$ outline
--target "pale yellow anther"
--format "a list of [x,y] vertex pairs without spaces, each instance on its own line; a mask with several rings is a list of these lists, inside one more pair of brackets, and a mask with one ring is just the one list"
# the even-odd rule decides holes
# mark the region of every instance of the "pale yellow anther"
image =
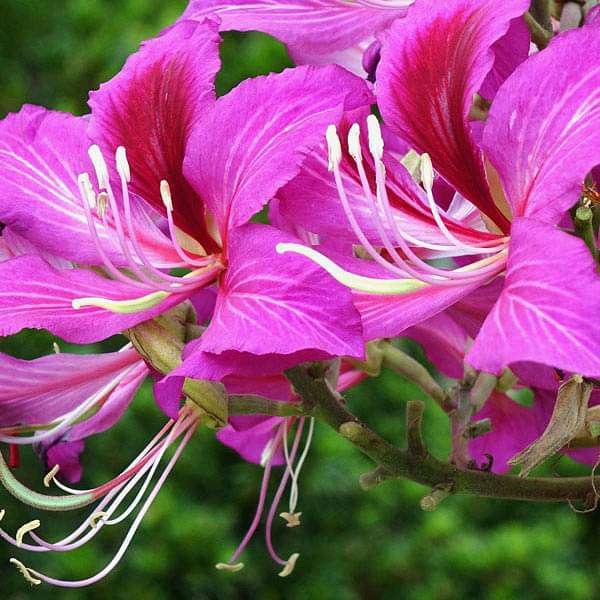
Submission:
[[287,522],[286,525],[289,529],[290,528],[296,527],[301,525],[300,518],[303,512],[296,512],[292,513],[288,512],[283,512],[279,515]]
[[29,569],[20,561],[15,558],[10,558],[9,563],[14,564],[21,573],[27,582],[33,585],[39,585],[42,583],[41,580],[36,578],[32,576]]
[[160,192],[162,200],[168,212],[173,212],[173,205],[171,193],[169,183],[165,180],[161,180],[160,185]]
[[367,123],[369,147],[371,153],[376,160],[381,160],[383,156],[384,144],[381,132],[381,128],[378,120],[375,115],[369,115],[367,118]]
[[94,144],[88,150],[88,154],[93,164],[98,182],[99,188],[107,189],[109,181],[108,169],[100,148]]
[[91,528],[96,528],[101,521],[104,520],[105,517],[109,516],[107,512],[103,511],[99,511],[91,515],[89,519],[89,523]]
[[53,350],[55,354],[59,354],[61,353],[60,346],[55,342],[53,342]]
[[434,178],[434,173],[430,155],[424,152],[421,156],[420,166],[421,176],[421,181],[426,191],[432,190]]
[[131,180],[131,173],[129,164],[126,155],[126,151],[123,146],[119,146],[116,151],[115,160],[116,158],[116,165],[119,173],[125,180],[128,184]]
[[340,164],[342,157],[342,150],[339,138],[337,134],[337,130],[335,125],[331,125],[327,127],[326,134],[326,138],[328,149],[328,170],[331,171]]
[[5,515],[6,511],[3,509],[1,510],[0,511],[0,522],[2,521]]
[[241,571],[244,567],[244,563],[228,564],[230,563],[218,563],[215,565],[215,569],[230,572],[237,572]]
[[291,555],[282,571],[278,575],[281,577],[286,577],[290,575],[293,571],[295,567],[297,561],[300,555],[299,553],[295,553]]
[[100,218],[104,218],[106,211],[108,203],[108,196],[106,192],[100,192],[97,197],[96,201],[97,207],[97,213]]
[[360,141],[360,127],[358,123],[354,123],[351,127],[348,136],[348,144],[349,152],[356,162],[360,162],[362,159],[362,153]]
[[47,488],[49,488],[60,468],[61,467],[57,464],[47,473],[43,479],[43,485]]
[[22,545],[24,536],[28,533],[40,527],[41,524],[39,520],[36,519],[24,524],[24,525],[19,528],[15,535],[16,544],[19,548]]
[[81,192],[85,197],[89,206],[93,210],[96,206],[96,196],[88,174],[86,173],[81,173],[78,177],[78,184],[80,188]]

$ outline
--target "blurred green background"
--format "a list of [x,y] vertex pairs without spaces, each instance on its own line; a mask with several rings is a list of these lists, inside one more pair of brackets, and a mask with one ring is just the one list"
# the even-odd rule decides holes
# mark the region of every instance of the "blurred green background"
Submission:
[[[459,497],[449,499],[434,513],[422,513],[417,502],[427,490],[413,483],[392,481],[369,493],[359,490],[357,477],[371,467],[367,460],[323,426],[319,426],[301,480],[299,510],[303,511],[303,526],[292,530],[276,522],[274,540],[281,555],[301,554],[295,573],[288,579],[277,578],[278,567],[269,560],[260,533],[242,556],[247,568],[236,574],[217,572],[212,565],[227,558],[240,541],[255,511],[261,468],[243,463],[236,454],[218,444],[207,430],[195,436],[145,520],[122,564],[103,583],[86,590],[65,591],[44,586],[32,589],[7,561],[12,555],[53,576],[82,579],[100,570],[110,559],[125,532],[125,527],[106,528],[91,544],[71,555],[31,555],[0,544],[0,598],[101,598],[158,600],[165,598],[355,599],[364,598],[442,599],[467,598],[563,598],[584,599],[600,597],[597,583],[600,560],[598,515],[575,515],[567,506],[514,503]],[[29,102],[83,114],[86,110],[87,92],[117,72],[129,52],[175,19],[186,5],[183,0],[3,0],[0,9],[0,116]],[[96,485],[114,476],[141,449],[163,421],[145,387],[124,419],[111,432],[89,440],[84,457],[86,473],[82,487]],[[422,396],[414,386],[389,372],[379,379],[366,382],[349,394],[352,408],[389,439],[402,442],[404,402]],[[279,70],[291,64],[284,48],[269,37],[253,34],[225,34],[222,49],[224,66],[217,83],[221,94],[246,77]],[[26,359],[50,353],[52,338],[41,332],[27,332],[0,342],[0,350]],[[447,422],[430,403],[426,415],[426,435],[433,452],[443,457],[447,451]],[[4,491],[0,491],[0,507],[8,511],[2,525],[11,531],[40,514],[17,505]],[[55,540],[76,521],[74,515],[42,515],[42,533]],[[18,476],[39,489],[43,470],[27,450]],[[585,473],[563,460],[560,470]]]

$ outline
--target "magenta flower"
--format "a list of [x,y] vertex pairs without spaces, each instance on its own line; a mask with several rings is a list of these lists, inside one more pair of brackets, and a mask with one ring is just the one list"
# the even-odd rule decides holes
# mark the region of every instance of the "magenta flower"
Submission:
[[[214,319],[203,337],[202,350],[217,352],[233,348],[241,351],[289,353],[312,348],[333,355],[362,355],[360,322],[348,292],[316,268],[310,268],[300,259],[290,261],[275,253],[276,244],[294,239],[269,226],[246,223],[298,171],[305,156],[318,142],[326,123],[339,120],[343,112],[369,103],[371,96],[365,83],[337,67],[305,67],[245,82],[226,96],[215,101],[213,84],[218,65],[218,38],[214,23],[183,21],[147,44],[128,60],[120,74],[91,95],[92,118],[78,118],[29,106],[0,125],[1,178],[8,201],[0,206],[0,220],[37,247],[72,262],[77,268],[57,269],[36,256],[21,256],[0,264],[0,294],[1,334],[11,334],[25,327],[43,327],[68,340],[80,343],[98,340],[151,318],[218,280],[219,290]],[[183,278],[169,274],[173,266],[190,270]],[[93,164],[97,182],[93,185],[86,172]]]
[[[593,258],[582,241],[558,229],[557,224],[580,196],[585,175],[600,161],[598,69],[584,58],[600,41],[595,23],[557,37],[547,50],[529,58],[505,81],[495,98],[483,132],[481,148],[467,119],[472,99],[489,73],[493,59],[489,48],[505,33],[510,21],[523,13],[529,3],[520,0],[506,3],[499,9],[495,3],[458,0],[444,3],[418,2],[406,18],[395,22],[386,39],[377,78],[378,102],[388,127],[419,152],[426,152],[420,163],[422,190],[401,167],[390,167],[395,149],[384,163],[383,139],[376,119],[368,116],[370,157],[364,160],[358,124],[350,129],[349,152],[355,162],[357,175],[349,176],[337,135],[329,129],[330,165],[334,173],[337,191],[354,233],[373,260],[356,262],[297,246],[280,246],[280,251],[293,250],[308,255],[344,283],[358,291],[356,304],[362,314],[366,338],[394,335],[449,306],[505,274],[504,283],[466,359],[476,368],[498,374],[510,362],[533,361],[594,377],[600,373],[600,324],[586,317],[600,310],[600,281]],[[438,207],[433,196],[434,175],[432,161],[441,177],[459,193],[447,212]],[[454,258],[455,269],[436,268],[426,258]],[[574,73],[571,64],[582,64],[585,71]],[[370,226],[364,227],[365,214],[370,215]],[[561,77],[550,76],[559,67]],[[388,258],[378,252],[383,246]]]

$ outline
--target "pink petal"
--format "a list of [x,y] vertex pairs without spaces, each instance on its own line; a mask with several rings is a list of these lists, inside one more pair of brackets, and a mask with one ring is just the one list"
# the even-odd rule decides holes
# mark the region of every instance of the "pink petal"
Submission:
[[201,350],[216,353],[233,350],[262,354],[272,353],[285,355],[304,350],[318,350],[331,355],[363,356],[363,346],[359,314],[353,306],[350,291],[336,282],[318,266],[297,255],[276,253],[275,247],[279,243],[296,239],[268,226],[251,224],[233,232],[230,238],[229,253],[229,267],[221,282],[213,320],[201,339]]
[[158,37],[143,44],[138,52],[131,56],[119,74],[90,95],[89,103],[92,110],[90,135],[111,157],[120,145],[125,146],[132,173],[131,190],[143,198],[161,213],[165,212],[160,193],[160,180],[168,180],[174,204],[174,218],[176,225],[199,241],[208,252],[215,248],[215,243],[206,230],[202,201],[196,194],[183,175],[182,170],[185,149],[191,132],[200,118],[214,101],[214,78],[220,66],[218,48],[220,39],[213,21],[199,23],[185,21],[177,24]]
[[600,279],[595,264],[584,242],[551,226],[524,218],[517,218],[513,224],[505,287],[497,303],[484,323],[467,358],[468,362],[477,369],[499,374],[504,366],[517,361],[531,361],[592,377],[600,376],[600,321],[594,317],[600,314]]
[[493,100],[499,88],[518,66],[528,58],[531,41],[531,37],[526,23],[522,17],[511,20],[510,26],[506,34],[493,44],[492,49],[494,53],[494,64],[492,69],[488,74],[479,91],[482,96],[490,101]]
[[492,431],[470,441],[469,448],[470,454],[479,466],[487,463],[489,459],[485,454],[490,454],[493,460],[491,471],[495,473],[505,473],[511,469],[507,461],[538,438],[544,428],[543,424],[541,427],[534,410],[521,406],[503,394],[494,392],[479,412],[473,417],[473,421],[490,418],[492,426]]
[[[44,252],[81,263],[94,265],[102,263],[90,235],[77,182],[78,175],[93,168],[86,152],[91,143],[86,134],[89,119],[26,105],[19,113],[10,115],[0,122],[0,183],[4,200],[0,204],[0,221],[8,225],[16,233]],[[110,244],[106,244],[107,254],[114,259],[120,259],[120,252],[115,252]],[[107,237],[101,232],[101,237]]]
[[239,0],[231,2],[220,0],[193,0],[184,14],[184,18],[202,19],[213,14],[217,15],[221,21],[220,30],[231,30],[246,31],[255,30],[267,33],[287,44],[291,51],[321,55],[349,48],[370,37],[377,31],[387,27],[395,19],[404,15],[412,0],[397,0],[389,3],[390,8],[376,7],[366,7],[354,2],[340,2],[336,0]]
[[473,97],[492,68],[494,58],[490,48],[507,32],[511,20],[523,14],[530,4],[527,0],[504,1],[500,7],[495,0],[420,0],[411,9],[407,17],[394,23],[384,41],[381,62],[377,71],[377,91],[379,106],[388,125],[418,151],[429,153],[438,172],[462,195],[478,207],[502,228],[508,230],[508,222],[495,205],[488,187],[481,153],[473,139],[467,119]]
[[139,288],[104,278],[89,269],[55,269],[37,256],[23,256],[0,263],[0,335],[10,335],[24,328],[44,328],[68,341],[76,343],[90,343],[104,339],[157,315],[184,300],[189,294],[173,294],[156,306],[143,312],[128,314],[118,314],[96,307],[83,307],[77,310],[72,308],[72,301],[77,298],[96,297],[118,300],[137,298],[144,293]]
[[600,160],[600,69],[597,61],[589,58],[600,56],[600,30],[598,25],[589,25],[583,28],[563,33],[556,38],[547,49],[531,57],[509,79],[497,95],[487,121],[483,144],[486,154],[499,173],[514,215],[532,217],[553,224],[558,223],[567,209],[574,205],[580,194],[584,177]]
[[32,425],[49,423],[73,410],[89,397],[102,390],[105,386],[131,368],[141,357],[133,350],[94,355],[81,355],[61,353],[48,355],[34,360],[20,360],[0,353],[0,427],[6,427],[22,424]]
[[458,379],[462,378],[464,369],[463,364],[468,338],[466,333],[447,313],[441,313],[405,331],[404,335],[418,342],[423,348],[428,359],[435,365],[438,370],[448,377]]
[[190,142],[184,165],[184,172],[215,217],[224,239],[227,229],[243,225],[270,200],[281,187],[297,174],[304,158],[323,138],[327,126],[340,120],[345,111],[368,105],[373,101],[367,83],[338,67],[300,67],[276,74],[245,81],[231,92],[218,100],[214,109],[198,125]]

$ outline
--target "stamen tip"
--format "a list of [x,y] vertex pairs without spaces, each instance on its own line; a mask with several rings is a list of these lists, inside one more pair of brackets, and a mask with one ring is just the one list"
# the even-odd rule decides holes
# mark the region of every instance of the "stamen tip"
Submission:
[[43,582],[39,579],[35,578],[31,575],[30,569],[27,567],[20,561],[15,558],[10,558],[9,561],[10,563],[15,565],[17,569],[21,572],[26,581],[32,585],[39,585]]
[[367,118],[367,122],[369,145],[370,152],[376,160],[381,160],[383,156],[384,143],[379,122],[375,115],[369,115]]
[[333,171],[340,163],[342,158],[342,150],[339,138],[337,134],[337,130],[335,125],[328,125],[326,132],[326,139],[328,147],[328,167],[329,171]]
[[300,555],[299,553],[293,553],[288,560],[286,564],[282,570],[278,575],[281,577],[286,577],[290,575],[294,570],[297,561]]
[[0,512],[0,521],[2,521],[5,515],[6,511],[3,509],[1,509]]
[[103,521],[106,516],[107,518],[108,514],[108,513],[104,511],[100,511],[91,515],[89,519],[89,523],[91,528],[94,529],[98,527],[99,523]]
[[351,127],[348,136],[348,146],[350,155],[358,162],[358,161],[362,160],[362,153],[360,141],[360,127],[358,123],[354,123]]
[[431,159],[428,153],[424,153],[421,155],[420,166],[421,176],[421,180],[426,190],[431,190],[433,186],[434,174]]
[[302,512],[293,513],[287,512],[283,512],[279,515],[287,522],[286,525],[289,528],[293,528],[301,525],[300,518]]
[[43,479],[43,485],[47,488],[49,488],[51,483],[54,479],[60,468],[60,467],[57,463],[45,476]]
[[165,180],[160,180],[160,192],[162,200],[168,212],[173,212],[173,205],[171,193],[169,183]]
[[39,528],[41,524],[39,520],[35,519],[21,526],[16,532],[15,537],[17,547],[21,547],[23,543],[23,539],[25,535],[29,532]]
[[124,179],[127,183],[131,182],[131,173],[129,164],[127,159],[125,147],[119,146],[116,151],[116,156],[115,154],[117,168]]
[[237,572],[241,571],[244,567],[244,563],[228,564],[230,563],[218,563],[215,565],[215,569],[230,572]]

